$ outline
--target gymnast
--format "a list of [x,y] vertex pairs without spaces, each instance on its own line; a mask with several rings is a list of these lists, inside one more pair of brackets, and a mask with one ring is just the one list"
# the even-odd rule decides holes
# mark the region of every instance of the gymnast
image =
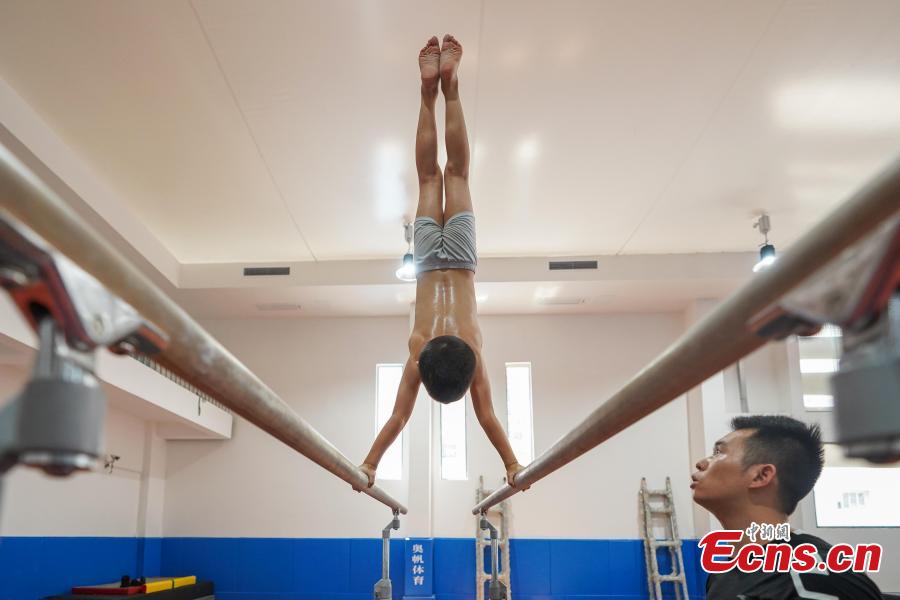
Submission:
[[[369,487],[373,485],[377,467],[385,451],[401,432],[413,410],[420,383],[434,400],[445,404],[460,400],[469,389],[478,421],[502,458],[510,485],[514,484],[516,473],[521,469],[503,429],[493,410],[489,380],[481,353],[482,335],[478,324],[474,280],[477,261],[473,207],[468,184],[469,150],[466,128],[458,88],[457,70],[464,50],[453,36],[445,35],[440,46],[437,37],[432,37],[420,52],[418,58],[421,77],[421,100],[416,139],[415,154],[419,185],[419,197],[414,229],[414,258],[417,280],[414,327],[408,342],[409,356],[404,368],[392,414],[380,432],[360,469],[367,474]],[[435,107],[439,85],[446,103],[445,141],[447,160],[443,174],[438,164]]]

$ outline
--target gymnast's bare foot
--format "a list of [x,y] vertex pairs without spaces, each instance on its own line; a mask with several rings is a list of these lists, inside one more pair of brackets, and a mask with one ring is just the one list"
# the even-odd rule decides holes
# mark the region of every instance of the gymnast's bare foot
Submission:
[[444,36],[440,52],[440,76],[442,88],[445,92],[448,90],[455,90],[457,83],[457,72],[463,53],[463,47],[452,35],[448,34]]
[[423,92],[436,93],[439,74],[440,60],[441,53],[437,36],[432,36],[420,52],[419,57],[419,62]]

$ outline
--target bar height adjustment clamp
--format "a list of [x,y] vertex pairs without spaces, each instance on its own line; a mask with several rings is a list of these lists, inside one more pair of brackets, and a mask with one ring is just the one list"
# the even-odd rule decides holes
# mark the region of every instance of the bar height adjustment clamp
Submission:
[[95,374],[96,350],[104,347],[118,354],[154,354],[166,346],[166,336],[141,317],[131,306],[112,294],[94,278],[55,250],[29,229],[2,210],[0,214],[0,283],[39,338],[37,355],[30,379],[21,392],[0,411],[0,476],[18,464],[39,468],[51,475],[66,476],[78,470],[89,470],[102,455],[105,398]]

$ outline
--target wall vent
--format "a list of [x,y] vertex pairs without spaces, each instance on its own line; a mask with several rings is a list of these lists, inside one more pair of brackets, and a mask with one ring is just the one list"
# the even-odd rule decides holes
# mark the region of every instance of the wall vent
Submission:
[[539,304],[548,306],[561,305],[578,305],[586,303],[586,298],[576,297],[550,297],[548,298],[542,298],[538,300]]
[[294,311],[301,310],[301,305],[293,303],[260,303],[256,305],[257,310],[266,312],[285,311]]
[[290,275],[290,267],[245,267],[243,270],[243,276],[283,276]]
[[569,270],[592,269],[598,269],[598,261],[594,260],[579,260],[575,261],[549,261],[549,270]]

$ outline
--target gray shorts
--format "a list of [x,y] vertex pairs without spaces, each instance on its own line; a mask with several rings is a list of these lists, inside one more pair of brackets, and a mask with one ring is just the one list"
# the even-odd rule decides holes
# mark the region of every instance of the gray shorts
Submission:
[[449,218],[442,228],[432,217],[417,217],[414,223],[414,261],[417,273],[445,269],[462,269],[475,271],[477,263],[474,216],[473,211],[462,211]]

